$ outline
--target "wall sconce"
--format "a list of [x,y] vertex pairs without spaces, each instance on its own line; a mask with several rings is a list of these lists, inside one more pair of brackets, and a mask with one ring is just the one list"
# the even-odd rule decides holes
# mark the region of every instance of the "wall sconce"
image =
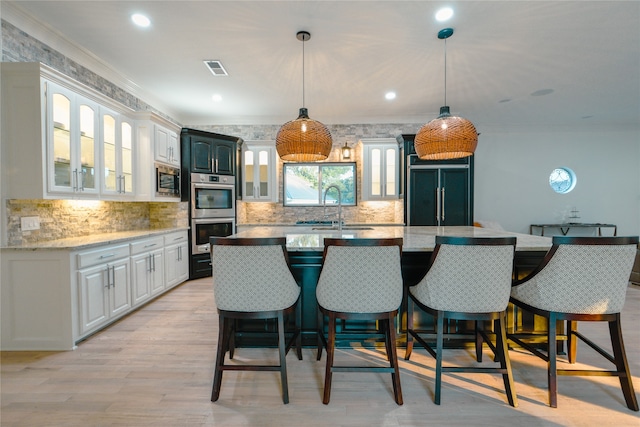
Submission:
[[345,145],[341,148],[342,158],[344,160],[351,160],[352,153],[352,149],[348,146],[346,142],[345,141]]

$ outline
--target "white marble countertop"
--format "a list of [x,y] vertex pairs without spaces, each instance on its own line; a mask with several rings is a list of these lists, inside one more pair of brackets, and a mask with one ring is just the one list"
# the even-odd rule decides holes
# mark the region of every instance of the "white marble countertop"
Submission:
[[287,248],[292,251],[317,250],[323,250],[323,238],[328,237],[361,238],[387,238],[400,237],[404,239],[403,250],[408,252],[415,251],[432,251],[435,246],[435,236],[439,235],[448,236],[475,237],[500,237],[517,236],[516,251],[547,251],[551,246],[552,242],[551,238],[484,228],[468,226],[439,227],[431,226],[369,226],[365,224],[355,226],[345,226],[342,232],[335,230],[327,230],[327,226],[309,226],[305,225],[279,226],[244,226],[234,237],[287,237]]
[[94,234],[85,236],[75,237],[48,241],[38,242],[12,246],[4,246],[0,249],[7,250],[78,250],[110,244],[123,243],[133,239],[148,237],[160,236],[174,232],[189,230],[189,227],[180,227],[176,228],[135,230],[109,233]]

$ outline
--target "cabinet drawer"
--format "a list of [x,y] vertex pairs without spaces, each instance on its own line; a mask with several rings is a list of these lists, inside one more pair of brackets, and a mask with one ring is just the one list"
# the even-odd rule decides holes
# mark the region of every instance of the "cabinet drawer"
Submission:
[[164,245],[166,246],[179,243],[186,242],[188,239],[188,233],[185,231],[179,231],[181,232],[176,232],[168,234],[164,236]]
[[77,267],[78,269],[102,263],[106,263],[129,256],[129,244],[121,244],[123,245],[111,246],[97,249],[83,252],[77,254]]
[[147,252],[158,249],[163,247],[163,236],[159,236],[153,238],[145,239],[134,242],[130,244],[131,248],[131,255],[135,255],[141,253]]

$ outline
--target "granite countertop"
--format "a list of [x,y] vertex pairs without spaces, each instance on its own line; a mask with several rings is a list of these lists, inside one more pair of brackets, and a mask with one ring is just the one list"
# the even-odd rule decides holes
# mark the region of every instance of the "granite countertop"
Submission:
[[373,226],[367,225],[345,226],[342,231],[328,229],[324,226],[302,226],[298,225],[284,226],[267,226],[260,226],[246,227],[232,237],[287,237],[287,248],[292,251],[317,250],[323,250],[323,238],[328,237],[365,238],[383,238],[404,237],[403,250],[408,252],[415,251],[430,251],[435,248],[435,235],[470,237],[500,237],[517,236],[516,251],[547,251],[552,245],[552,238],[469,226],[438,227],[432,226]]
[[124,243],[132,239],[160,236],[174,232],[185,231],[189,229],[188,227],[180,227],[176,228],[135,230],[109,233],[94,234],[86,236],[75,237],[48,241],[38,242],[12,246],[3,246],[2,249],[21,250],[78,250],[110,244]]

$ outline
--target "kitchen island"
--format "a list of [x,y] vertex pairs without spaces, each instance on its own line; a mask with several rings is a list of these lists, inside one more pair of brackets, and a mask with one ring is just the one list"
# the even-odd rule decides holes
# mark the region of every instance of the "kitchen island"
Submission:
[[[518,276],[532,270],[542,259],[551,246],[551,238],[469,226],[440,227],[418,226],[371,226],[364,224],[345,226],[341,231],[324,225],[314,226],[262,226],[240,227],[240,232],[230,237],[286,237],[289,257],[294,275],[301,287],[302,331],[303,345],[314,346],[316,342],[316,332],[318,328],[318,313],[315,289],[322,266],[322,256],[324,238],[329,237],[360,238],[403,238],[402,271],[405,288],[415,285],[426,273],[429,259],[434,248],[436,236],[486,237],[517,237],[514,271],[514,275]],[[238,345],[245,346],[270,344],[270,340],[264,341],[264,331],[275,331],[275,325],[268,321],[238,324],[236,341]],[[375,325],[364,322],[346,322],[339,326],[337,345],[343,346],[356,345],[366,345],[369,331],[375,330]],[[534,319],[520,313],[515,314],[510,306],[510,328],[535,328]],[[398,332],[403,332],[406,324],[406,310],[403,303],[399,315]],[[431,328],[430,318],[425,316],[416,320],[416,324],[424,328]],[[463,321],[450,326],[450,330],[464,330],[467,326]]]

